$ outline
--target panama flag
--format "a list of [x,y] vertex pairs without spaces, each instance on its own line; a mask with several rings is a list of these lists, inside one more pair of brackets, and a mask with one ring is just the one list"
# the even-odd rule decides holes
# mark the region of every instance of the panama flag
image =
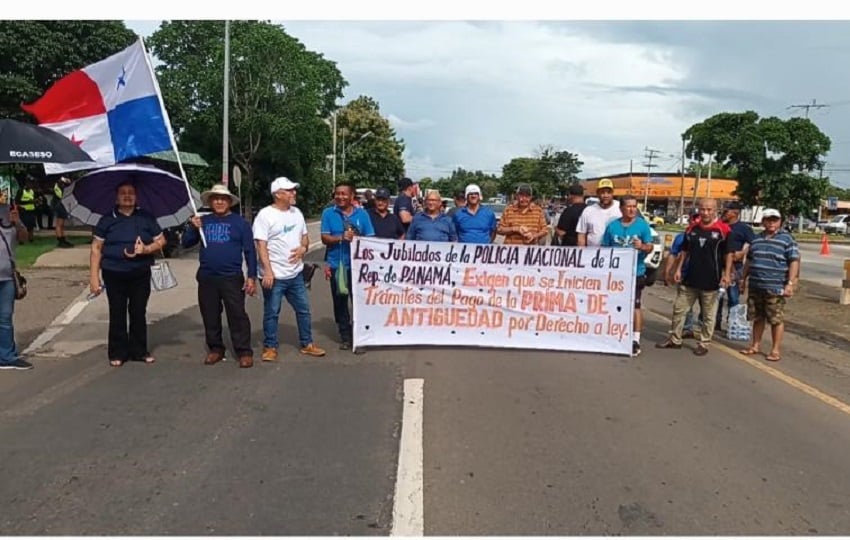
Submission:
[[69,74],[52,85],[40,99],[30,104],[22,105],[23,109],[36,117],[41,125],[63,134],[77,144],[96,161],[65,164],[45,164],[45,173],[54,174],[81,169],[102,168],[130,158],[155,152],[173,149],[157,83],[140,39],[130,47],[101,61]]

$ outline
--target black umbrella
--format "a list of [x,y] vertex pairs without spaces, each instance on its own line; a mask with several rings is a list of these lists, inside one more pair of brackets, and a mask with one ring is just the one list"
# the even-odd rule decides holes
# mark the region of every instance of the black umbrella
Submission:
[[53,130],[36,125],[9,119],[0,119],[0,163],[69,163],[83,161],[94,161],[89,154],[82,150],[73,142],[63,135]]

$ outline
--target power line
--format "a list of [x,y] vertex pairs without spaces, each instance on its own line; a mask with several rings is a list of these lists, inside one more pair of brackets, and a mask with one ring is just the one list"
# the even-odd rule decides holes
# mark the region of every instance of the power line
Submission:
[[808,118],[810,108],[811,109],[817,109],[829,107],[829,105],[825,104],[818,104],[814,98],[811,104],[797,105],[793,105],[788,107],[788,109],[805,109],[805,118],[809,119]]
[[648,197],[650,182],[651,168],[659,166],[656,164],[652,164],[652,160],[658,155],[659,155],[660,151],[652,149],[645,147],[645,153],[644,157],[648,158],[648,162],[643,165],[647,167],[647,176],[644,197],[643,207],[644,211],[647,211],[648,206]]

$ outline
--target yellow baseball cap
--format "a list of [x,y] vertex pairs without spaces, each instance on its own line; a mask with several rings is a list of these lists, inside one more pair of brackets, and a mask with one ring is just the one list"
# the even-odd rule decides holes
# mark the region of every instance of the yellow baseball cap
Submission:
[[596,187],[597,192],[598,191],[604,189],[609,189],[614,190],[614,185],[612,181],[608,178],[602,178],[598,183]]

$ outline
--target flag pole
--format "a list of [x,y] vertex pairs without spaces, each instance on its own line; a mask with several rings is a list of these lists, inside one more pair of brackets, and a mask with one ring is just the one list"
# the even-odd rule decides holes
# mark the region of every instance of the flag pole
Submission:
[[[146,64],[154,84],[158,101],[159,102],[172,147],[175,154],[179,169],[186,188],[190,204],[194,215],[197,215],[197,209],[191,192],[191,188],[184,169],[173,131],[169,116],[167,112],[158,82],[145,46],[143,38],[139,35],[139,41],[141,45]],[[202,227],[199,230],[201,241],[206,248],[207,244]]]

